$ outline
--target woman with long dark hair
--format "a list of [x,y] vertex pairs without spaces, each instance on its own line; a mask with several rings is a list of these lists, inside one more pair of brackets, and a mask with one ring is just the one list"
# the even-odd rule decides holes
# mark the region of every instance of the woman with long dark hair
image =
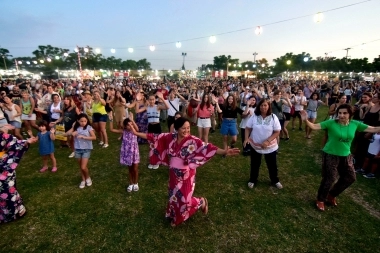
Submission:
[[252,148],[251,151],[251,161],[250,178],[248,184],[248,188],[253,188],[257,183],[262,156],[263,154],[267,165],[271,182],[277,189],[282,189],[283,187],[278,178],[277,156],[278,144],[277,138],[279,135],[281,130],[281,126],[277,116],[273,114],[270,101],[262,98],[256,107],[253,116],[248,121],[245,130],[245,137],[244,146],[250,144]]

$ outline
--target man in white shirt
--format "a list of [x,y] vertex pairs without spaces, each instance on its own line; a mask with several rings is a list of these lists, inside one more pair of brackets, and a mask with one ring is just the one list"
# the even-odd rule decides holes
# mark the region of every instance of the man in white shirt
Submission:
[[294,95],[291,100],[291,101],[294,106],[295,110],[293,115],[292,116],[292,130],[295,130],[295,118],[298,117],[299,121],[299,130],[302,131],[302,121],[300,113],[303,109],[307,104],[307,102],[306,98],[301,90],[297,90],[297,95]]

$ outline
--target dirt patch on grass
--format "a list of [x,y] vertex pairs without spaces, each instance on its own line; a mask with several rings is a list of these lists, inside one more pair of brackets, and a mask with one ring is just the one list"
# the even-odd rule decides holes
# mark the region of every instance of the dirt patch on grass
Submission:
[[376,219],[380,219],[380,211],[377,210],[367,202],[363,199],[363,197],[361,193],[354,192],[350,192],[350,195],[354,202],[360,205],[369,212],[371,216],[378,218]]

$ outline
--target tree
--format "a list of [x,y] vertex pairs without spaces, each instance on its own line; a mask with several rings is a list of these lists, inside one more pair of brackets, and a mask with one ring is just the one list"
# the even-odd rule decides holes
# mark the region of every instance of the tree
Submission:
[[13,56],[9,54],[9,50],[4,48],[0,48],[0,55],[2,59],[2,61],[0,61],[0,68],[8,69],[8,66],[9,68],[12,64],[12,61],[7,58],[11,57]]

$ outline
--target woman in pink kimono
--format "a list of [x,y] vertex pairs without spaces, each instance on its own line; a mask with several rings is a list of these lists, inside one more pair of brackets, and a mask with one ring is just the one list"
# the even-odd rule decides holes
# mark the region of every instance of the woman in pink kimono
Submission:
[[139,133],[131,126],[135,135],[142,138],[147,139],[151,146],[149,157],[156,163],[169,166],[169,200],[166,211],[166,217],[170,219],[173,227],[185,221],[200,208],[204,214],[208,214],[208,203],[206,198],[202,197],[193,197],[195,182],[196,169],[205,163],[216,154],[225,155],[237,155],[241,151],[237,148],[224,150],[217,147],[209,143],[203,143],[201,139],[190,135],[190,123],[188,119],[182,117],[175,120],[174,125],[176,133],[164,133],[157,135],[153,134]]

